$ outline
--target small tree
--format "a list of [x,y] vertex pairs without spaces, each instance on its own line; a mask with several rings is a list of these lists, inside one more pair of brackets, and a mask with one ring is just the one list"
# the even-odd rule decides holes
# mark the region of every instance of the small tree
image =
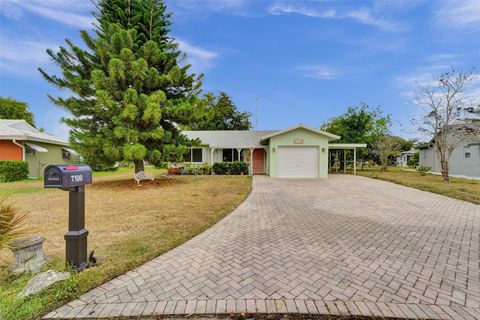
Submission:
[[469,117],[471,110],[473,110],[471,97],[469,96],[468,91],[476,76],[472,71],[468,72],[456,71],[452,69],[452,71],[444,73],[434,79],[434,84],[418,85],[414,103],[424,108],[424,114],[419,122],[417,121],[419,131],[431,135],[435,144],[435,151],[440,161],[441,171],[444,182],[449,182],[449,160],[453,150],[464,143],[473,136],[480,134],[480,126],[476,125]]
[[[390,115],[384,115],[381,107],[371,108],[367,104],[363,104],[359,107],[349,107],[345,113],[337,117],[331,119],[324,123],[320,126],[321,130],[341,136],[339,143],[367,143],[367,150],[359,149],[358,151],[361,158],[366,157],[371,160],[372,158],[371,146],[377,137],[388,134],[390,131],[391,122]],[[364,161],[362,161],[362,169],[363,165]]]
[[394,155],[394,154],[398,153],[399,149],[398,138],[388,135],[383,135],[376,138],[372,145],[371,150],[374,155],[378,158],[381,167],[381,171],[385,171],[388,167],[390,160],[390,156]]
[[22,119],[31,125],[35,127],[34,119],[34,115],[28,109],[28,104],[25,102],[16,101],[16,100],[10,97],[6,98],[0,96],[0,119]]
[[201,102],[202,107],[196,113],[196,119],[190,125],[185,127],[191,130],[248,130],[252,128],[252,124],[250,121],[251,114],[248,112],[243,112],[239,111],[231,99],[225,92],[221,92],[217,98],[214,94],[210,93],[205,94]]

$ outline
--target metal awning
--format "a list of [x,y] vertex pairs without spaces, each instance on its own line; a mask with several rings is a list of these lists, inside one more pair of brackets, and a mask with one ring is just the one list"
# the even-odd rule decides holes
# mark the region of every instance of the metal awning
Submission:
[[34,150],[38,152],[48,152],[48,149],[45,148],[40,146],[33,143],[27,142],[29,143],[25,143],[25,145]]
[[70,154],[78,156],[79,154],[74,150],[69,148],[63,147],[62,149],[70,153]]

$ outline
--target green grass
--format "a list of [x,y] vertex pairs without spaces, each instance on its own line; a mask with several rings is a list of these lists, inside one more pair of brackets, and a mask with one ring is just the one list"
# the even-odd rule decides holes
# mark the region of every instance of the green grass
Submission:
[[480,181],[458,178],[451,178],[449,183],[443,182],[443,178],[439,175],[427,174],[423,176],[416,172],[408,169],[403,169],[396,167],[389,167],[388,170],[383,172],[376,168],[364,168],[364,170],[357,170],[357,175],[383,180],[426,191],[478,204],[480,204]]
[[[16,299],[17,295],[31,278],[33,274],[14,275],[7,269],[11,261],[11,254],[6,250],[0,250],[0,320],[35,319],[109,280],[130,270],[172,249],[205,230],[229,213],[242,202],[251,190],[251,177],[191,176],[161,177],[165,170],[146,170],[157,174],[157,179],[153,182],[147,180],[138,188],[132,178],[132,169],[122,169],[114,173],[106,173],[94,178],[95,183],[86,189],[87,209],[86,226],[89,231],[89,249],[94,249],[101,265],[77,274],[73,274],[71,278],[56,284],[42,293],[26,299]],[[45,248],[46,253],[53,258],[45,269],[65,270],[63,235],[66,231],[67,211],[67,192],[55,189],[45,190],[41,182],[34,183],[22,181],[0,185],[0,193],[8,189],[12,191],[11,201],[23,211],[30,211],[28,226],[35,229],[35,233],[46,237]],[[57,203],[62,203],[61,208],[54,208]]]

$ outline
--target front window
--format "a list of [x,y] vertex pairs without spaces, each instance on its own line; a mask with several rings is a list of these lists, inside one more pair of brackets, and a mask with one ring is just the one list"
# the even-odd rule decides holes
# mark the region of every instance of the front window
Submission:
[[[222,157],[222,161],[225,162],[230,162],[239,161],[239,153],[237,149],[223,149]],[[240,158],[242,158],[243,152],[241,149]]]
[[465,154],[465,158],[470,158],[471,154],[470,152],[465,152],[464,156]]
[[190,162],[195,162],[199,163],[203,162],[203,160],[202,149],[191,149],[192,153],[192,161]]
[[189,162],[198,163],[202,163],[203,161],[203,153],[201,148],[192,148],[188,150],[184,156],[184,161]]

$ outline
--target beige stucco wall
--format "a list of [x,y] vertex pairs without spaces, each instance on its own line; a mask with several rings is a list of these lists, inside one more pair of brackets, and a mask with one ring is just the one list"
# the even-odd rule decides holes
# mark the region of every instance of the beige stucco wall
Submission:
[[[319,148],[319,169],[318,167],[319,178],[324,179],[328,178],[328,138],[320,134],[301,128],[300,128],[275,136],[270,139],[268,155],[268,174],[272,177],[278,177],[278,147],[283,146],[295,146],[299,147],[306,146],[313,146]],[[297,139],[303,139],[303,144],[296,144],[293,142]]]

